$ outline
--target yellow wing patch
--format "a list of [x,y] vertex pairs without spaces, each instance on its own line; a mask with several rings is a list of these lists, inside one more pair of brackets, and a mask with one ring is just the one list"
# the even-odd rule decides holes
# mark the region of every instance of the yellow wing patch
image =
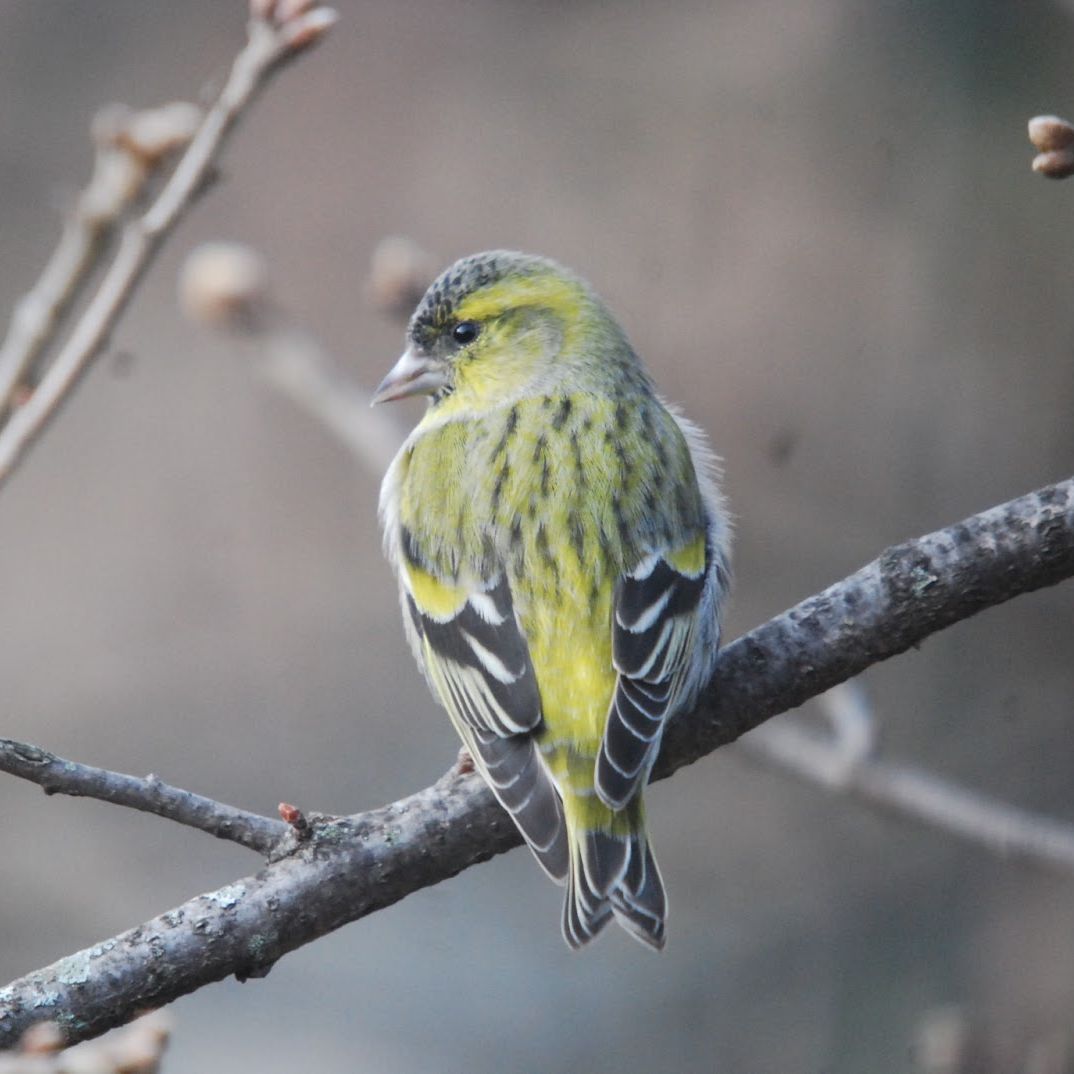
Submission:
[[689,578],[699,577],[705,570],[707,558],[706,535],[702,532],[691,542],[679,549],[666,553],[663,558],[677,572]]
[[440,622],[446,622],[457,615],[472,593],[471,588],[444,582],[411,563],[404,563],[403,568],[405,572],[409,590],[422,614]]

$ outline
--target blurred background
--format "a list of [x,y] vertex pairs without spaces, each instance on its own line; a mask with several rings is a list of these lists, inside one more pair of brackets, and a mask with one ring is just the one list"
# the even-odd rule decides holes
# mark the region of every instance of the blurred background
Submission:
[[[1074,113],[1073,13],[1057,3],[734,0],[672,3],[339,1],[343,18],[324,46],[275,80],[230,144],[219,181],[170,240],[94,372],[0,497],[0,732],[86,762],[162,779],[267,814],[282,800],[339,814],[377,806],[430,783],[455,759],[456,739],[409,659],[374,514],[378,480],[258,375],[255,357],[186,323],[174,299],[181,260],[197,243],[222,237],[253,243],[268,259],[278,296],[364,384],[375,384],[400,352],[402,329],[368,305],[362,287],[372,249],[389,232],[410,235],[444,262],[489,246],[515,247],[554,256],[592,280],[622,321],[668,397],[683,404],[724,457],[738,535],[730,638],[871,560],[882,548],[1070,474],[1074,457],[1073,188],[1032,175],[1025,120],[1040,112]],[[730,747],[651,790],[652,831],[673,904],[668,952],[654,958],[616,929],[581,956],[558,937],[559,893],[518,850],[286,957],[264,981],[220,983],[178,1003],[168,1072],[692,1072],[846,1074],[955,1069],[921,1054],[920,1037],[970,1024],[984,1028],[977,1073],[1069,1074],[1074,1057],[1074,881],[1019,865],[755,767]],[[99,104],[154,105],[220,81],[245,32],[241,0],[8,0],[0,6],[0,307],[8,308],[34,279],[91,164],[87,125]],[[1066,585],[979,616],[864,677],[885,729],[885,750],[1009,801],[1074,821],[1074,756],[1070,747],[1074,605]],[[0,978],[14,978],[259,867],[254,855],[173,824],[96,803],[57,798],[8,777],[1,780]]]

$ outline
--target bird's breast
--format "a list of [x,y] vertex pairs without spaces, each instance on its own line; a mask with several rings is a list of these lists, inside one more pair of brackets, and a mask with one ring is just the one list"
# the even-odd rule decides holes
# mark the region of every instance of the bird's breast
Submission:
[[532,397],[465,420],[435,424],[412,441],[401,467],[399,518],[423,564],[442,579],[489,579],[506,570],[517,609],[533,608],[535,631],[543,627],[543,606],[569,608],[572,614],[607,617],[614,581],[649,553],[698,523],[700,504],[689,456],[677,426],[657,400],[647,396],[628,398],[577,393]]

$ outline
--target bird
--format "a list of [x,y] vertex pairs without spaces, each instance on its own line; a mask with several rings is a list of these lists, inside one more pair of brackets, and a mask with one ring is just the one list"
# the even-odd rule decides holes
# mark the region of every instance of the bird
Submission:
[[642,796],[670,717],[688,708],[712,676],[720,635],[720,612],[728,592],[730,524],[719,484],[719,465],[699,430],[663,400],[617,321],[587,282],[549,258],[495,249],[458,260],[432,282],[408,322],[405,351],[372,396],[375,404],[423,394],[429,405],[385,473],[379,505],[386,554],[397,575],[406,636],[436,698],[447,711],[475,767],[509,814],[546,874],[565,887],[561,932],[571,949],[588,944],[613,917],[629,934],[655,950],[666,944],[667,897],[646,831]]

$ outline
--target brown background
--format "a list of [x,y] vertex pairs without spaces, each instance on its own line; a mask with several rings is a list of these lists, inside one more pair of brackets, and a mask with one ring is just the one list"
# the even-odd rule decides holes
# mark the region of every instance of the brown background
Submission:
[[[362,381],[374,384],[399,352],[401,329],[365,306],[360,281],[379,237],[403,231],[446,260],[495,245],[551,254],[591,278],[619,315],[665,391],[708,430],[725,461],[738,530],[732,636],[854,569],[886,546],[1071,473],[1073,189],[1031,175],[1024,121],[1035,112],[1072,110],[1074,21],[1055,3],[730,0],[714,3],[340,2],[343,19],[328,44],[272,84],[228,151],[223,179],[181,227],[138,296],[106,357],[0,499],[0,731],[78,759],[163,779],[267,813],[281,800],[341,813],[383,804],[433,780],[457,747],[407,654],[375,521],[376,481],[256,375],[252,357],[205,336],[177,313],[173,286],[183,254],[210,237],[248,240],[269,257],[278,291]],[[654,836],[673,901],[669,952],[655,958],[617,932],[579,956],[558,939],[559,894],[518,851],[287,957],[264,982],[223,983],[175,1005],[178,1028],[168,1071],[707,1071],[847,1074],[910,1071],[916,1027],[936,1007],[961,1003],[989,1021],[1003,1048],[1072,1024],[1074,889],[1068,879],[1016,865],[757,769],[728,749],[651,792]],[[239,0],[9,0],[0,7],[0,298],[7,309],[42,265],[66,201],[88,171],[87,122],[98,104],[115,99],[139,106],[189,94],[224,71],[243,33]],[[1074,606],[1062,586],[957,627],[865,677],[885,726],[887,750],[1007,799],[1074,820],[1070,731]],[[255,857],[191,831],[103,805],[59,799],[1,780],[0,978],[12,978],[257,867]]]

